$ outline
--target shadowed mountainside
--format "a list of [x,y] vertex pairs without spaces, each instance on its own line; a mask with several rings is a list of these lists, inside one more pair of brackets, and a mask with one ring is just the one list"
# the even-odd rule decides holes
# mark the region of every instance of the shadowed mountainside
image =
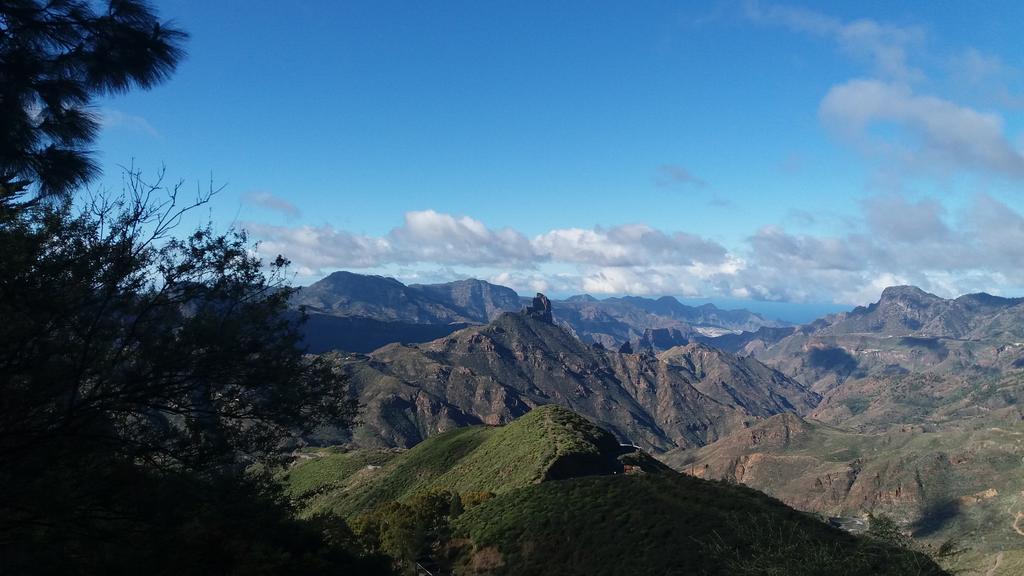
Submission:
[[549,310],[503,314],[487,325],[470,327],[429,343],[418,345],[389,345],[368,355],[347,355],[338,359],[365,409],[353,440],[363,445],[411,446],[431,435],[463,425],[505,423],[542,404],[560,404],[593,419],[622,439],[654,451],[703,445],[756,420],[786,411],[806,412],[818,403],[818,396],[801,385],[751,359],[745,359],[696,343],[654,355],[649,353],[625,354],[587,345],[547,319]]
[[[441,284],[416,284],[407,286],[392,278],[337,272],[300,290],[292,301],[293,306],[306,308],[312,319],[305,339],[312,352],[342,350],[352,352],[369,352],[387,343],[415,343],[428,341],[469,324],[484,324],[507,312],[516,312],[529,303],[509,288],[474,279],[469,279]],[[636,297],[597,299],[586,294],[552,302],[555,321],[587,343],[598,342],[616,350],[623,342],[631,342],[637,350],[661,350],[711,336],[780,324],[745,310],[723,310],[712,305],[688,306],[671,297],[663,297],[656,300]],[[370,333],[362,339],[364,330]]]

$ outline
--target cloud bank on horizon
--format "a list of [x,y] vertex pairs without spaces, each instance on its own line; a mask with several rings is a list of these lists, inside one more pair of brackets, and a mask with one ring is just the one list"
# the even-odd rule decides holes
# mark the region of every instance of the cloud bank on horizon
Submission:
[[569,293],[711,296],[779,301],[829,301],[858,304],[874,300],[885,286],[911,283],[938,294],[953,295],[1024,283],[1024,217],[990,196],[979,194],[957,218],[948,218],[940,204],[930,200],[910,201],[898,195],[872,197],[863,203],[862,228],[831,236],[796,235],[771,224],[756,231],[739,250],[730,250],[715,241],[683,232],[664,232],[640,223],[608,227],[554,229],[532,237],[510,228],[494,230],[472,218],[428,211],[406,212],[403,224],[378,237],[357,234],[329,226],[281,226],[249,222],[244,226],[261,240],[260,250],[264,255],[287,254],[303,278],[314,278],[339,269],[383,269],[394,265],[434,264],[448,271],[437,279],[477,275],[514,288]]
[[[1014,182],[1024,182],[1024,163],[1019,134],[1012,134],[1006,117],[1020,110],[1024,100],[1006,80],[1018,73],[997,57],[969,47],[950,55],[930,50],[928,29],[860,19],[847,21],[807,9],[750,2],[743,6],[738,17],[747,24],[820,38],[863,66],[863,75],[840,80],[820,96],[817,113],[822,128],[839,144],[872,165],[874,173],[858,212],[825,232],[793,232],[781,223],[768,223],[748,232],[744,241],[729,246],[684,230],[660,230],[643,223],[620,223],[605,226],[554,228],[530,235],[512,228],[493,228],[473,217],[429,210],[407,211],[401,224],[382,236],[360,234],[330,225],[273,225],[251,221],[244,225],[261,243],[261,253],[289,256],[301,277],[312,278],[337,269],[396,269],[403,266],[434,266],[451,276],[480,276],[515,288],[602,294],[658,294],[860,304],[874,300],[885,285],[913,284],[946,297],[974,291],[1019,292],[1024,285],[1024,215],[981,189],[952,209],[941,198],[942,183],[966,174]],[[715,187],[681,165],[655,162],[657,184],[698,190]],[[920,194],[905,184],[912,179],[933,182],[939,195]],[[948,95],[947,85],[970,88],[976,102]],[[273,209],[269,196],[252,199]]]

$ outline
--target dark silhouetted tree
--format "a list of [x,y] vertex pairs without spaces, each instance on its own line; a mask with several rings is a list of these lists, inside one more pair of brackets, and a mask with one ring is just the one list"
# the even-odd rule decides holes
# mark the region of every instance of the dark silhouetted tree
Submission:
[[0,188],[21,188],[30,183],[40,197],[66,194],[91,179],[98,170],[88,148],[98,132],[99,120],[89,106],[95,97],[140,88],[149,88],[167,79],[183,56],[182,44],[188,35],[166,22],[161,23],[146,1],[138,0],[112,0],[102,3],[79,0],[1,0],[0,5]]
[[160,176],[151,184],[129,169],[122,194],[79,194],[96,170],[88,150],[98,125],[88,106],[95,96],[157,84],[175,70],[185,33],[159,22],[146,3],[136,0],[113,0],[96,10],[97,3],[71,0],[0,0],[0,574],[343,574],[388,572],[389,560],[352,552],[355,537],[337,517],[300,520],[270,473],[290,441],[324,423],[347,428],[356,413],[344,380],[327,361],[303,354],[298,317],[289,310],[284,258],[261,263],[243,232],[205,225],[180,235],[179,224],[186,213],[210,200],[211,191],[184,202],[180,184],[165,186]]
[[[346,427],[356,414],[342,378],[326,360],[303,354],[298,319],[287,311],[292,290],[284,282],[285,259],[278,257],[267,270],[241,232],[217,233],[208,225],[179,238],[172,234],[185,211],[207,201],[208,195],[179,206],[180,186],[146,185],[138,174],[128,173],[126,194],[77,202],[0,203],[0,431],[0,562],[11,562],[17,572],[52,561],[51,573],[70,573],[67,566],[77,566],[83,574],[140,570],[172,548],[207,555],[235,571],[253,554],[311,554],[311,562],[342,553],[320,540],[293,548],[295,532],[308,533],[311,527],[295,523],[272,481],[251,471],[275,465],[286,443],[322,424]],[[186,574],[187,554],[167,564]],[[281,573],[268,558],[268,573]],[[254,532],[259,523],[276,522]]]

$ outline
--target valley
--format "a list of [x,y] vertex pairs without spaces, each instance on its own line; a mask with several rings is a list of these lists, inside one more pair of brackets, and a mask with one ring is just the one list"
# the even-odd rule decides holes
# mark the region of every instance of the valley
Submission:
[[[470,426],[437,434],[407,450],[360,450],[311,449],[280,477],[310,518],[328,511],[349,518],[359,537],[371,539],[399,560],[447,574],[688,574],[729,575],[754,570],[808,576],[843,572],[852,576],[917,574],[939,576],[944,573],[924,555],[842,532],[750,488],[678,474],[641,450],[620,444],[612,435],[571,410],[545,404],[502,426]],[[429,530],[419,531],[401,520],[426,517]],[[432,549],[427,556],[414,551]]]
[[[968,550],[952,565],[962,569],[991,568],[999,575],[1024,548],[1020,532],[1024,508],[1024,414],[1017,400],[1024,391],[1024,306],[1021,301],[974,294],[947,301],[908,286],[886,289],[877,303],[797,327],[748,325],[745,332],[715,316],[724,335],[707,336],[676,318],[670,328],[661,300],[627,299],[629,314],[619,298],[603,309],[594,298],[573,298],[571,307],[539,297],[516,311],[478,299],[471,314],[450,317],[482,323],[424,343],[392,343],[366,354],[333,353],[365,409],[363,421],[349,436],[318,440],[369,449],[403,449],[465,426],[502,425],[545,405],[565,406],[606,428],[623,444],[635,444],[683,474],[751,486],[799,509],[830,517],[865,518],[871,514],[889,516],[925,547],[955,541]],[[608,310],[614,310],[619,328],[608,330]]]
[[0,0],[0,575],[303,576],[1024,576],[1024,60],[1019,39],[1024,3],[913,3],[787,0],[676,2],[185,2],[170,0]]

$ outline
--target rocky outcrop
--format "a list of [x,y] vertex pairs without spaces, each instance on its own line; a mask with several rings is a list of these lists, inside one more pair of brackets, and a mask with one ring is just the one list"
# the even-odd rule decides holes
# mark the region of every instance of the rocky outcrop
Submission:
[[656,328],[652,329],[646,329],[641,337],[634,342],[635,349],[661,351],[667,350],[674,347],[688,344],[690,340],[684,332],[676,328]]
[[537,293],[532,302],[524,311],[525,315],[549,324],[553,324],[552,306],[550,301],[543,293]]

